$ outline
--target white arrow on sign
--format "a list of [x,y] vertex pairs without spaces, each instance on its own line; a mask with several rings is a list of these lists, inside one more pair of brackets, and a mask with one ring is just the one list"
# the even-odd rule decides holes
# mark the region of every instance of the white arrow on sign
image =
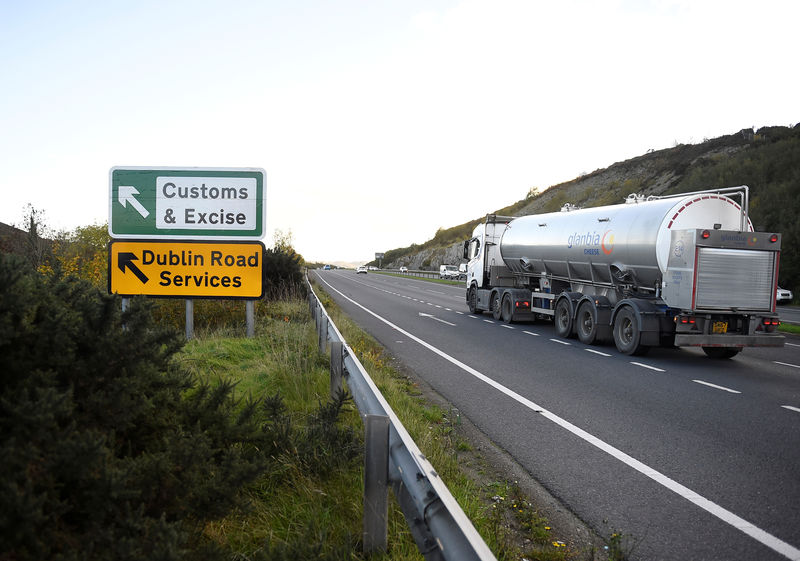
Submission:
[[427,317],[442,323],[452,326],[456,326],[456,324],[448,322],[430,314],[419,312],[419,316],[422,317]]
[[134,197],[140,193],[134,186],[120,186],[119,189],[118,199],[123,207],[127,208],[127,203],[130,202],[131,204],[143,218],[147,218],[149,211]]

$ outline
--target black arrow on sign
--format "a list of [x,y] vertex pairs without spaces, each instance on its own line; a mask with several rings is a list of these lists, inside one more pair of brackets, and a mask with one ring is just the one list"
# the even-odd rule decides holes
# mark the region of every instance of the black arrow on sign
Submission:
[[136,275],[139,280],[145,285],[148,281],[148,277],[132,262],[138,259],[133,252],[121,252],[118,256],[118,267],[124,274],[126,266],[132,273]]

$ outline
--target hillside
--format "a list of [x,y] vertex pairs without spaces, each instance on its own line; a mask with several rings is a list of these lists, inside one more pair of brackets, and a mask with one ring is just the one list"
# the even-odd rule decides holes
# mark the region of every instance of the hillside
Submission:
[[[750,129],[691,145],[682,145],[645,154],[551,187],[540,193],[533,191],[524,199],[501,209],[487,209],[487,213],[493,213],[517,216],[557,211],[566,203],[589,207],[621,203],[628,194],[660,195],[742,185],[750,186],[750,216],[757,229],[782,232],[783,236],[780,278],[781,285],[796,290],[800,289],[800,255],[797,249],[800,242],[800,124],[794,127],[765,127],[756,131]],[[435,269],[442,263],[461,263],[461,244],[484,217],[478,217],[468,222],[448,229],[441,229],[427,242],[385,252],[384,267],[393,268],[404,266],[414,269]]]

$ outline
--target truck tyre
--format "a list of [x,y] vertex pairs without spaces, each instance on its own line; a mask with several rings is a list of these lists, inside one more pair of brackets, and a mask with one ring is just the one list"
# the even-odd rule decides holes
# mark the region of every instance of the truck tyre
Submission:
[[561,337],[568,338],[572,336],[573,330],[573,318],[569,301],[565,298],[561,298],[557,302],[554,313],[554,321],[556,334]]
[[501,307],[500,292],[494,292],[491,297],[491,303],[490,307],[494,319],[499,321],[501,318]]
[[635,311],[629,306],[624,306],[616,316],[614,321],[613,334],[615,345],[619,352],[628,355],[644,355],[650,348],[640,344],[641,335]]
[[479,315],[483,312],[477,308],[477,290],[474,285],[469,288],[467,299],[468,307],[471,314]]
[[501,319],[504,323],[508,324],[512,323],[514,307],[513,306],[512,298],[510,294],[505,294],[502,300],[501,309]]
[[708,357],[714,359],[729,359],[737,355],[741,350],[740,348],[720,347],[706,347],[702,347],[703,350]]
[[593,302],[589,300],[586,300],[579,305],[576,317],[576,332],[579,340],[584,344],[591,345],[596,342],[598,332],[597,319],[597,312]]

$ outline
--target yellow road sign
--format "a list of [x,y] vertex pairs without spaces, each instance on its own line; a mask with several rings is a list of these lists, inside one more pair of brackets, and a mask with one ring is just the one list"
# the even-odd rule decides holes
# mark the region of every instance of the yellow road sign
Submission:
[[133,241],[112,241],[109,245],[109,292],[125,296],[142,295],[182,298],[260,298],[263,294],[263,265],[264,245],[259,242],[224,242],[137,240]]

